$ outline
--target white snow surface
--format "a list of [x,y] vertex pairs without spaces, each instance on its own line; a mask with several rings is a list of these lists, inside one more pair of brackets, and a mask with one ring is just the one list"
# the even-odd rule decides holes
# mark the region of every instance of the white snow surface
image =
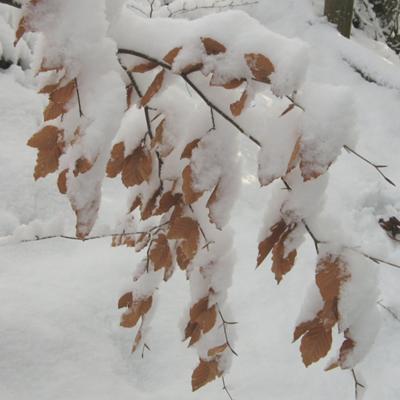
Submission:
[[[110,400],[226,399],[220,380],[191,394],[190,375],[197,362],[197,354],[181,341],[181,328],[190,303],[189,285],[180,271],[157,291],[157,306],[145,339],[152,351],[130,355],[135,330],[120,328],[116,302],[132,281],[132,272],[142,257],[127,248],[110,248],[108,238],[85,242],[52,239],[29,243],[17,243],[24,239],[73,231],[74,217],[66,198],[58,194],[54,175],[34,183],[32,176],[35,153],[25,142],[41,125],[41,110],[47,99],[35,92],[30,74],[14,68],[0,74],[0,133],[2,140],[0,162],[0,400],[11,400]],[[234,357],[226,382],[234,400],[288,399],[354,399],[354,383],[350,371],[323,372],[327,359],[306,369],[302,363],[297,343],[291,344],[295,324],[313,316],[321,301],[314,284],[315,250],[307,234],[294,268],[277,288],[268,262],[254,272],[259,234],[278,201],[270,202],[273,192],[284,194],[280,181],[260,190],[257,176],[258,156],[252,143],[240,137],[239,144],[242,165],[241,193],[232,213],[236,262],[227,301],[231,312],[224,316],[239,322],[231,340],[240,357]],[[355,105],[334,128],[338,130],[352,126],[357,143],[344,132],[336,139],[356,147],[357,152],[380,164],[387,164],[386,174],[400,185],[400,160],[396,151],[400,146],[399,64],[382,57],[389,50],[381,51],[358,31],[350,42],[340,37],[312,7],[312,2],[305,0],[263,0],[249,11],[271,30],[288,37],[298,37],[306,43],[310,60],[305,84],[338,86],[334,94],[339,103],[351,93]],[[301,199],[302,214],[314,215],[316,207],[323,214],[309,221],[319,238],[347,246],[360,246],[367,254],[399,262],[400,248],[388,239],[377,223],[378,218],[400,214],[399,192],[382,179],[373,168],[344,151],[330,168],[328,177],[310,184],[316,191]],[[366,306],[375,311],[374,304],[364,304],[362,290],[368,290],[368,303],[378,297],[381,303],[400,315],[399,285],[400,270],[375,264],[354,256],[354,285],[343,288],[344,326],[349,327],[355,321],[360,322],[353,331],[365,349],[372,345],[370,352],[356,368],[356,373],[367,386],[363,400],[397,400],[400,396],[400,324],[387,310],[379,306],[382,322],[374,345],[370,341],[377,327],[378,315],[365,312]],[[112,232],[124,210],[126,193],[119,182],[106,180],[103,189],[102,204],[94,233]],[[176,32],[171,32],[172,39],[143,45],[152,46],[160,57],[182,40]],[[256,126],[257,107],[239,119],[260,138],[264,126]],[[128,126],[137,119],[137,110],[124,117],[128,125],[120,130],[118,138],[128,137]],[[115,15],[121,2],[107,1],[109,19]],[[334,357],[343,339],[337,334],[330,355]],[[320,185],[328,187],[324,199],[315,204]],[[263,117],[272,134],[280,127]],[[168,36],[169,22],[165,20],[160,37]],[[370,76],[376,83],[365,81],[356,70]],[[231,26],[216,39],[229,38]],[[375,277],[379,276],[380,295],[376,294]],[[276,160],[276,174],[283,168]],[[365,271],[370,272],[368,281],[362,278]],[[281,52],[285,68],[290,64]],[[357,302],[363,303],[360,312],[355,307]],[[141,38],[133,38],[133,44],[140,44]],[[217,36],[219,26],[211,28]]]

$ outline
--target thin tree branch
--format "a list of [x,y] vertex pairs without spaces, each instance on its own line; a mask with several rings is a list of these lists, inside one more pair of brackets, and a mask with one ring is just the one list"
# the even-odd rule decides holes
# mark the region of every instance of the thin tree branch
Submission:
[[144,358],[144,354],[146,349],[149,351],[151,351],[150,347],[145,343],[144,342],[142,349],[141,357],[142,359]]
[[319,255],[319,245],[321,244],[325,244],[326,242],[320,240],[316,238],[316,237],[312,231],[309,226],[306,222],[305,219],[302,219],[302,222],[309,235],[311,236],[312,240],[313,240],[317,255]]
[[[254,143],[261,148],[261,143],[255,138],[244,130],[241,126],[216,105],[210,100],[207,97],[193,82],[188,76],[187,74],[176,74],[182,77],[182,78],[199,96],[207,105],[232,125],[244,135],[246,136]],[[151,62],[153,62],[170,71],[173,70],[171,66],[163,61],[157,59],[148,55],[134,50],[126,49],[118,49],[118,54],[126,54],[131,55],[145,59]]]
[[231,400],[233,400],[233,398],[228,389],[226,385],[225,377],[223,376],[221,377],[223,385],[222,390],[224,390],[229,398]]
[[356,156],[376,169],[379,174],[390,184],[394,186],[396,186],[396,184],[385,175],[381,170],[382,169],[387,167],[387,165],[382,165],[376,164],[372,162],[345,144],[343,147],[350,153],[354,154]]
[[238,354],[233,348],[230,343],[228,336],[227,329],[226,325],[234,325],[238,323],[236,322],[229,322],[225,320],[221,311],[217,303],[217,307],[219,315],[222,321],[222,324],[224,332],[226,343],[231,352],[236,356],[238,356]]
[[376,303],[388,312],[393,318],[399,322],[400,322],[400,317],[389,307],[385,305],[384,305],[380,300]]
[[355,388],[355,399],[358,400],[359,398],[359,388],[365,389],[365,385],[364,385],[361,383],[359,381],[356,375],[354,368],[352,368],[351,371],[353,377]]
[[77,95],[78,103],[79,113],[80,117],[84,116],[82,109],[80,94],[79,89],[78,82],[77,78],[74,79],[75,83],[75,87]]

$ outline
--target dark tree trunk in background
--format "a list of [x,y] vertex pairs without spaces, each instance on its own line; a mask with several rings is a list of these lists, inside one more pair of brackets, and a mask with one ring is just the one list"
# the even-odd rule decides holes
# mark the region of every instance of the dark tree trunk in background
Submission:
[[324,13],[327,17],[329,22],[336,24],[340,33],[346,37],[350,37],[352,22],[353,10],[354,4],[354,0],[325,0],[325,8]]

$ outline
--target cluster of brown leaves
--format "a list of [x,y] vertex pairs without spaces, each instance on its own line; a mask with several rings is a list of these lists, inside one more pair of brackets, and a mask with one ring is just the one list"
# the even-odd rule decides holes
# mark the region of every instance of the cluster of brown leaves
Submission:
[[[308,366],[326,356],[331,348],[332,342],[332,330],[335,325],[340,322],[340,316],[338,310],[338,302],[340,298],[340,289],[345,282],[351,278],[345,263],[340,257],[329,254],[319,259],[316,270],[316,282],[323,300],[323,307],[317,314],[314,319],[302,323],[297,326],[294,333],[293,342],[302,337],[300,349],[304,364]],[[345,340],[340,350],[340,355],[337,361],[331,364],[327,369],[328,370],[338,366],[344,367],[347,356],[355,344],[348,336],[348,332],[345,332]]]

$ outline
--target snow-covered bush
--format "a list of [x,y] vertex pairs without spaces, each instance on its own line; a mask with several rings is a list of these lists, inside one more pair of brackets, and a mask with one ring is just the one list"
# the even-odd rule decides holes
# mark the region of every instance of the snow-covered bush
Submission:
[[272,253],[272,270],[278,283],[294,267],[298,248],[307,234],[313,239],[317,256],[315,283],[311,289],[294,333],[295,340],[302,337],[300,349],[306,366],[327,355],[332,346],[332,329],[337,326],[344,339],[339,353],[327,367],[353,368],[365,355],[373,342],[378,325],[376,279],[371,259],[343,232],[325,232],[323,239],[315,236],[314,227],[319,226],[325,191],[329,183],[329,169],[344,148],[351,151],[356,142],[352,93],[342,87],[303,82],[308,66],[308,47],[299,40],[286,38],[271,32],[241,11],[233,11],[212,15],[196,20],[144,19],[124,8],[121,0],[32,0],[26,2],[17,34],[18,40],[28,31],[41,32],[42,40],[35,62],[41,93],[49,94],[49,103],[44,111],[42,128],[29,139],[28,145],[38,150],[35,180],[58,171],[58,189],[67,196],[77,217],[76,235],[83,240],[88,237],[98,215],[103,177],[119,177],[128,190],[127,212],[112,240],[114,246],[125,245],[145,253],[134,274],[133,283],[121,297],[118,306],[124,309],[120,325],[131,328],[140,322],[134,342],[133,351],[144,342],[157,298],[157,288],[171,277],[177,266],[184,271],[191,288],[192,300],[183,328],[183,336],[198,353],[199,363],[192,376],[192,389],[196,390],[228,371],[233,353],[232,326],[224,317],[234,258],[229,218],[239,187],[238,134],[248,137],[258,154],[258,176],[261,187],[273,184],[273,197],[265,208],[264,227],[260,235],[258,266]]

